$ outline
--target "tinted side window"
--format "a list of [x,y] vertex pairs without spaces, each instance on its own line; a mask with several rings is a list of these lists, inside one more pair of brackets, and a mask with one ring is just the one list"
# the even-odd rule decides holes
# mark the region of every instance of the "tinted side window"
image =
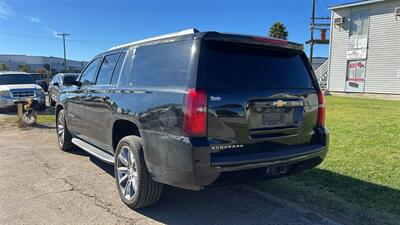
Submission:
[[99,71],[99,75],[98,73],[96,84],[99,85],[108,85],[110,82],[114,69],[119,57],[120,53],[118,53],[114,54],[108,55],[104,57],[101,65]]
[[101,58],[97,58],[90,63],[83,72],[81,76],[80,81],[83,85],[93,85],[95,82],[96,78],[96,74],[98,66],[100,62]]
[[190,72],[193,40],[175,42],[142,47],[136,48],[132,71],[132,83],[136,86],[161,86],[184,87],[188,85],[191,79],[191,72]]
[[126,52],[123,52],[121,53],[116,66],[114,72],[112,76],[111,83],[111,85],[116,85],[118,82],[121,69],[123,63],[125,58]]

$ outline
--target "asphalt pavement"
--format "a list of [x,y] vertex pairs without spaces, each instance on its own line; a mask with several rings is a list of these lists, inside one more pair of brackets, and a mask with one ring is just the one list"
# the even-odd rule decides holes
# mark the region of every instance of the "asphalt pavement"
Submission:
[[0,224],[151,224],[307,224],[336,224],[332,221],[318,216],[313,213],[296,206],[281,203],[278,199],[269,197],[251,190],[245,185],[228,186],[211,188],[198,192],[184,190],[167,186],[159,203],[147,209],[133,210],[124,205],[118,195],[113,174],[113,167],[98,160],[78,148],[71,152],[63,152],[57,146],[55,130],[53,125],[47,126],[43,125],[35,128],[25,129],[19,129],[13,126],[0,127]]

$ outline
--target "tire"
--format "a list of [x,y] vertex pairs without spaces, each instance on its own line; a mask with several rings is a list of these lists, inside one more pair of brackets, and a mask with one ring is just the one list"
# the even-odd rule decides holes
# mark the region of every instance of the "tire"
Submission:
[[65,112],[62,108],[57,114],[56,121],[56,128],[58,143],[61,150],[65,151],[69,151],[73,149],[74,147],[73,143],[72,142],[72,136],[68,130],[66,123],[65,116]]
[[116,149],[114,169],[117,187],[120,196],[124,203],[131,208],[134,209],[144,208],[152,205],[158,202],[161,196],[163,185],[153,180],[150,176],[145,163],[141,138],[134,136],[128,136],[121,139]]
[[56,103],[56,102],[52,100],[50,96],[47,98],[49,98],[48,103],[49,101],[49,106],[50,106],[54,107]]

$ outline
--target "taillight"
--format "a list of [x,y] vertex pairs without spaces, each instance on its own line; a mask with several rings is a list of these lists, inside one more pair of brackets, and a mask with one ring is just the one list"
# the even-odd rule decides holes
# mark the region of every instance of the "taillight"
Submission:
[[184,109],[183,110],[184,114],[183,125],[183,130],[185,135],[193,137],[193,136],[198,137],[202,136],[202,137],[206,136],[207,122],[207,97],[205,91],[193,89],[189,89],[189,90],[185,97]]
[[325,122],[325,105],[324,94],[322,90],[318,90],[317,92],[318,98],[318,112],[317,125],[320,126],[324,126]]
[[287,40],[281,39],[272,38],[260,37],[253,37],[254,40],[266,43],[273,44],[287,44],[288,42]]

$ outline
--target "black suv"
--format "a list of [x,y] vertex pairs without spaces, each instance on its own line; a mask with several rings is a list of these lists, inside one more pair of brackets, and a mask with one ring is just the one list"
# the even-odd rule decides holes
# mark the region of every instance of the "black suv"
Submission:
[[327,152],[329,136],[324,126],[324,99],[310,64],[300,44],[269,38],[211,32],[202,32],[192,29],[115,47],[104,53],[97,55],[86,67],[78,79],[65,79],[63,84],[76,86],[61,95],[56,107],[58,141],[62,150],[69,150],[75,145],[104,161],[114,165],[116,182],[121,199],[132,208],[140,208],[154,204],[159,200],[163,184],[194,190],[199,190],[207,186],[282,177],[311,169],[322,162]]

